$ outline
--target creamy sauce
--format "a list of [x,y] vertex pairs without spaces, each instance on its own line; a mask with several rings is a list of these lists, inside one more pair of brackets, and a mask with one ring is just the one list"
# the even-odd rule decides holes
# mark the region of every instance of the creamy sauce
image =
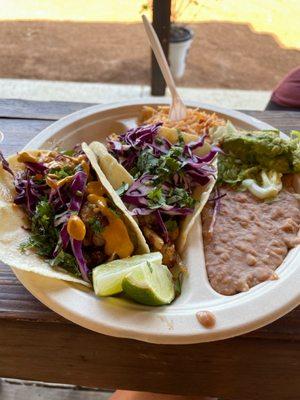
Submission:
[[212,287],[218,292],[225,295],[231,295],[248,290],[252,287],[264,281],[277,279],[275,272],[276,268],[281,265],[289,250],[300,243],[300,238],[297,237],[300,221],[299,202],[293,194],[293,190],[287,179],[286,186],[274,200],[264,202],[256,198],[248,192],[238,192],[226,187],[223,191],[227,195],[221,199],[221,207],[216,219],[212,237],[209,236],[209,229],[212,216],[212,202],[207,203],[202,213],[204,246],[207,272]]
[[210,329],[214,327],[216,323],[216,319],[214,314],[212,312],[208,311],[200,311],[196,313],[196,315],[197,319],[201,325],[208,329]]
[[102,214],[106,217],[108,221],[108,225],[103,229],[102,236],[105,242],[105,246],[104,250],[106,255],[112,256],[116,254],[121,258],[125,258],[130,256],[133,252],[134,248],[133,244],[130,238],[125,224],[120,217],[115,214],[107,205],[107,199],[103,196],[95,193],[100,193],[104,190],[99,187],[98,182],[90,182],[87,189],[89,194],[87,198],[89,202],[97,205]]

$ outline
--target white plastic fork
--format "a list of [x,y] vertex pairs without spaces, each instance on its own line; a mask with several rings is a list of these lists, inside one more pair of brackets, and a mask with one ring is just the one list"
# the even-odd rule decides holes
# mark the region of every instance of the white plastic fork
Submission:
[[154,53],[161,70],[172,97],[172,103],[170,107],[169,116],[170,120],[177,121],[185,118],[187,113],[186,108],[180,96],[177,91],[175,83],[165,56],[159,40],[154,29],[149,21],[145,15],[142,15],[144,25],[149,41],[151,47]]

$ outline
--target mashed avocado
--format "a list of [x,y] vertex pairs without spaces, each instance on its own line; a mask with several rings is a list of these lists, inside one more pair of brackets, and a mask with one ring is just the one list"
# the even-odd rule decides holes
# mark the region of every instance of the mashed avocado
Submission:
[[300,172],[300,153],[298,147],[299,139],[289,140],[279,137],[279,132],[275,131],[255,131],[253,132],[232,133],[223,137],[222,149],[228,154],[240,160],[248,165],[259,166],[263,169],[272,170],[283,173],[294,172]]
[[232,185],[236,185],[248,178],[254,178],[260,174],[262,170],[269,171],[275,171],[279,173],[293,173],[300,172],[300,135],[293,135],[293,139],[285,139],[280,137],[279,131],[238,131],[229,121],[226,126],[218,127],[211,135],[214,142],[218,144],[224,152],[224,154],[219,155],[218,168],[219,183],[226,183]]
[[229,121],[226,126],[218,127],[211,135],[213,142],[219,145],[224,152],[218,156],[218,183],[222,184],[226,183],[232,186],[238,186],[241,188],[247,189],[254,193],[254,185],[255,187],[255,193],[260,190],[265,197],[265,193],[274,193],[280,191],[281,175],[287,173],[295,173],[300,172],[300,133],[292,134],[292,139],[285,139],[280,137],[279,131],[238,131]]

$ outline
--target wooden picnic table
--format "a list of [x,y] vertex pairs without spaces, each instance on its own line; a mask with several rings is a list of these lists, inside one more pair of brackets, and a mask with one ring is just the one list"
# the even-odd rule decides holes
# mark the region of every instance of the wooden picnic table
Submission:
[[[18,281],[10,269],[1,263],[0,268],[0,376],[5,377],[60,383],[72,384],[109,389],[115,388],[178,394],[198,394],[221,397],[223,399],[238,399],[291,400],[300,398],[300,306],[279,320],[261,329],[239,337],[218,342],[193,345],[155,345],[132,340],[115,338],[95,333],[71,323],[48,309],[31,295]],[[39,102],[15,100],[0,100],[0,128],[6,135],[1,147],[5,155],[17,152],[35,135],[54,121],[69,113],[88,106],[82,103],[48,102]],[[300,113],[294,112],[266,111],[246,112],[286,132],[300,127]]]

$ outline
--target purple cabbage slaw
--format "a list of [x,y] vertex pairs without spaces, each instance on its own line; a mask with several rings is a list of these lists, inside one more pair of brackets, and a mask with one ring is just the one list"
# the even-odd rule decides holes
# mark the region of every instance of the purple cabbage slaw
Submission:
[[[70,242],[73,254],[76,259],[79,270],[84,280],[89,282],[89,271],[82,253],[82,242],[72,239],[67,232],[67,222],[71,215],[80,211],[82,204],[88,177],[84,171],[79,170],[74,174],[71,182],[55,189],[48,186],[45,182],[45,178],[49,170],[48,166],[42,162],[25,162],[25,170],[14,173],[9,166],[9,164],[0,151],[0,161],[4,169],[13,176],[16,193],[14,200],[15,204],[22,206],[29,218],[33,216],[37,205],[41,200],[46,199],[52,206],[55,212],[55,220],[54,225],[58,228],[62,225],[57,245],[53,253],[53,259],[57,256],[61,248],[65,250]],[[75,147],[76,155],[83,154],[81,147]],[[54,160],[61,161],[64,155],[60,154]]]
[[[113,137],[108,140],[108,149],[123,166],[126,169],[130,172],[137,163],[142,151],[149,148],[154,157],[159,159],[160,157],[168,154],[173,145],[167,139],[157,136],[162,123],[158,123],[153,125],[145,125],[131,129],[117,138]],[[178,158],[181,164],[180,171],[175,173],[172,180],[162,183],[162,191],[166,193],[173,188],[180,187],[184,189],[191,194],[194,188],[199,185],[203,186],[207,184],[216,171],[211,162],[220,149],[216,147],[212,147],[209,153],[201,157],[193,153],[194,150],[203,146],[207,135],[203,135],[196,141],[183,145],[183,149],[182,153]],[[155,211],[148,207],[148,201],[147,196],[155,184],[156,176],[146,172],[142,176],[138,177],[128,190],[122,196],[123,201],[132,206],[131,211],[133,215],[148,215]],[[183,207],[176,203],[171,205],[163,205],[156,210],[164,214],[173,215],[187,215],[193,212],[193,208]]]
[[[110,137],[107,144],[108,149],[113,156],[121,163],[123,167],[131,173],[136,166],[142,153],[146,150],[149,150],[154,158],[159,159],[170,154],[174,146],[165,138],[158,136],[159,130],[163,123],[157,123],[152,125],[145,125],[131,129],[118,137],[114,136]],[[184,189],[191,196],[196,186],[205,186],[216,173],[216,169],[210,164],[220,149],[212,145],[210,152],[201,157],[195,154],[194,150],[203,146],[207,135],[206,133],[196,141],[185,144],[181,141],[181,146],[182,150],[177,159],[180,164],[180,170],[176,172],[164,182],[160,182],[161,195],[165,198],[176,188]],[[150,207],[148,195],[156,186],[156,181],[157,177],[155,171],[151,174],[147,171],[136,177],[135,181],[122,196],[122,200],[127,204],[132,215],[147,215],[152,214],[156,217],[157,227],[166,242],[170,242],[169,233],[163,218],[183,217],[193,213],[194,207],[183,206],[179,201],[171,204],[162,204],[155,207]]]

